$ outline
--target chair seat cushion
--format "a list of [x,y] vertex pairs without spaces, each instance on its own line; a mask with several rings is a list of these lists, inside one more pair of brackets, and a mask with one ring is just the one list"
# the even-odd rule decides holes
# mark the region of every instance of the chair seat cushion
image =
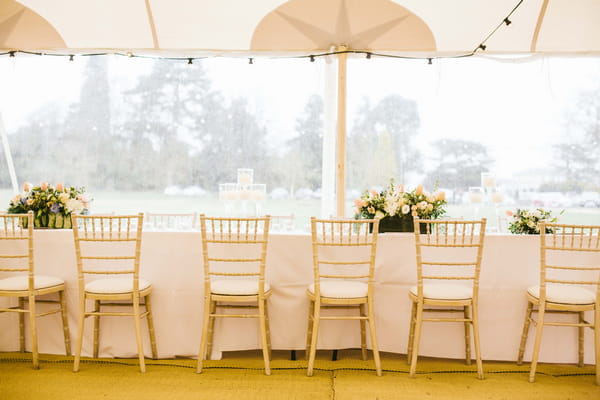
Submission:
[[[7,291],[19,291],[28,290],[28,275],[22,275],[20,276],[15,276],[3,279],[0,279],[0,290]],[[57,277],[40,275],[34,275],[34,289],[42,289],[64,284],[63,280]]]
[[[423,294],[424,298],[432,299],[449,300],[460,300],[472,298],[473,294],[472,288],[464,285],[448,283],[423,283]],[[410,292],[415,296],[419,295],[418,294],[417,286],[412,286]]]
[[[595,293],[587,288],[579,287],[568,285],[554,285],[552,286],[547,286],[546,291],[546,298],[549,302],[565,304],[576,304],[580,305],[585,304],[591,304],[595,303]],[[539,298],[540,286],[533,286],[528,288],[527,292],[536,298]]]
[[[337,280],[333,281],[322,281],[320,284],[321,297],[336,298],[357,298],[366,297],[368,293],[368,286],[367,282],[347,280]],[[314,283],[309,286],[308,290],[312,293],[315,293]]]
[[[133,291],[133,278],[104,278],[91,281],[85,285],[85,291],[87,292],[103,294],[110,294],[129,293]],[[139,279],[139,290],[141,291],[150,287],[151,283],[142,279]]]
[[[228,295],[258,295],[259,285],[258,279],[216,279],[211,282],[211,292],[215,294]],[[267,292],[270,290],[270,286],[268,282],[264,282],[264,291]]]

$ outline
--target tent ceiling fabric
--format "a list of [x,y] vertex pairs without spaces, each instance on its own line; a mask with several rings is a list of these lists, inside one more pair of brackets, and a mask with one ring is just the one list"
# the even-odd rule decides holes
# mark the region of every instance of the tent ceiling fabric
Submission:
[[[276,54],[328,52],[332,46],[348,45],[350,49],[386,52],[400,55],[445,56],[472,53],[518,4],[520,0],[446,0],[188,0],[0,0],[0,49],[52,52],[130,51],[185,56],[204,54],[258,54],[268,51]],[[565,54],[600,54],[600,0],[524,0],[510,17],[512,23],[507,26],[502,25],[486,42],[486,54],[542,53]]]

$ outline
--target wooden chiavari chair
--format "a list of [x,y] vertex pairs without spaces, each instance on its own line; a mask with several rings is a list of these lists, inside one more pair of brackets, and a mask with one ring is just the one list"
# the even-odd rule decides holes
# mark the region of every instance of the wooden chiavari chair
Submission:
[[[157,358],[157,350],[153,324],[150,296],[152,291],[151,283],[139,277],[143,220],[143,212],[136,215],[118,215],[96,216],[73,215],[73,229],[78,271],[79,293],[79,309],[78,336],[73,371],[78,372],[84,333],[84,325],[86,317],[94,317],[94,327],[93,357],[98,357],[99,347],[100,316],[124,316],[133,317],[134,321],[140,371],[145,372],[144,352],[141,331],[141,322],[143,318],[147,319],[152,354],[152,358]],[[90,311],[86,306],[87,299],[93,301],[94,306]],[[125,311],[113,311],[114,307],[124,307],[130,309]],[[102,309],[109,306],[107,310]]]
[[[409,297],[412,302],[407,360],[410,364],[410,376],[415,377],[422,324],[424,321],[435,322],[464,322],[466,363],[471,364],[471,344],[470,331],[472,326],[478,376],[479,380],[484,378],[481,356],[478,321],[478,304],[479,280],[486,224],[486,219],[474,221],[460,220],[421,220],[416,216],[414,220],[415,232],[417,273],[417,285],[410,289]],[[424,317],[424,313],[449,313],[448,317]],[[454,316],[457,312],[461,316]]]
[[[368,322],[372,349],[377,375],[381,376],[382,372],[375,328],[375,318],[373,304],[375,260],[379,220],[360,220],[318,219],[311,217],[314,281],[307,290],[310,302],[306,353],[308,357],[307,375],[312,377],[316,353],[320,320],[360,320],[362,359],[367,360],[366,326]],[[357,310],[359,315],[321,315],[322,309],[345,309]]]
[[[270,216],[245,218],[208,217],[201,213],[200,217],[204,274],[204,307],[203,322],[197,368],[198,373],[202,372],[203,360],[209,358],[212,352],[215,318],[258,318],[261,341],[266,376],[271,374],[270,364],[271,350],[268,310],[268,300],[272,292],[269,283],[265,281],[266,256],[269,232]],[[227,309],[236,309],[238,313],[220,312]],[[241,313],[243,309],[250,310],[250,313]]]
[[[37,317],[60,313],[62,317],[63,330],[66,354],[71,355],[70,338],[65,297],[65,285],[63,280],[57,277],[36,275],[34,268],[33,212],[31,210],[27,215],[19,214],[0,214],[0,272],[7,273],[11,276],[0,279],[0,296],[18,298],[18,305],[13,307],[0,308],[0,312],[16,312],[19,317],[20,351],[25,352],[25,315],[28,314],[33,364],[34,369],[39,369],[37,330],[36,322]],[[55,304],[59,307],[44,311],[37,308],[40,303]],[[55,293],[58,295],[58,299],[40,299],[37,297]]]
[[[600,226],[559,224],[541,222],[540,227],[540,285],[527,288],[528,303],[519,351],[517,363],[522,364],[529,328],[532,322],[536,327],[536,332],[530,371],[529,381],[534,383],[544,325],[574,327],[578,328],[579,339],[578,343],[579,367],[584,365],[584,330],[587,326],[595,332],[596,385],[600,385]],[[575,316],[575,322],[551,321],[545,319],[549,314],[565,314]],[[586,320],[585,312],[593,313],[593,323]],[[537,320],[533,318],[533,313],[537,313]]]

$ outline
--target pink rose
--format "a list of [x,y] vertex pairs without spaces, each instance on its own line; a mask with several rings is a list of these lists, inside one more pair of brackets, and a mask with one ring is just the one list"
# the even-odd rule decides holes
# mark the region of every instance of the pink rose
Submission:
[[40,187],[40,188],[42,191],[46,191],[48,188],[48,183],[46,182],[41,182]]
[[418,185],[416,189],[416,192],[414,192],[418,195],[422,195],[424,191],[423,185]]
[[371,195],[375,197],[379,195],[377,191],[375,190],[371,190]]
[[398,189],[397,187],[398,192],[403,193],[404,193],[404,191],[405,189],[403,184],[398,185]]
[[366,206],[367,202],[361,199],[356,199],[354,202],[354,203],[357,208],[357,209],[361,209],[362,207]]
[[63,186],[62,182],[58,182],[56,185],[56,190],[60,192],[64,191],[63,190]]

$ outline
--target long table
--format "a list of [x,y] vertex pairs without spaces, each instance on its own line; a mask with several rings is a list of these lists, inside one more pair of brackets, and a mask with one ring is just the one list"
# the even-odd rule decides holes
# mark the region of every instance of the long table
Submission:
[[[199,232],[149,232],[143,234],[141,276],[153,283],[153,309],[159,356],[164,359],[179,356],[197,357],[201,329],[203,288],[203,276],[201,260],[201,238]],[[480,287],[480,328],[483,360],[516,360],[526,305],[526,288],[539,282],[539,236],[488,235],[485,240]],[[271,283],[273,293],[269,305],[273,349],[299,350],[305,347],[308,310],[306,288],[312,281],[311,237],[307,234],[271,234],[268,247],[266,279]],[[377,334],[381,351],[406,354],[410,305],[407,292],[416,281],[415,247],[413,234],[387,233],[379,236],[376,263],[375,309]],[[69,319],[72,341],[76,338],[78,302],[76,262],[72,232],[68,230],[40,230],[35,232],[35,251],[36,273],[61,277],[66,282]],[[464,327],[457,323],[424,323],[419,355],[449,358],[464,358]],[[228,319],[217,321],[213,358],[223,351],[260,348],[258,325],[255,319]],[[107,317],[101,322],[100,357],[135,357],[136,349],[132,318]],[[544,331],[540,362],[577,362],[577,329],[548,327]],[[319,334],[319,349],[359,348],[360,334],[357,321],[323,321]],[[63,354],[64,349],[60,319],[56,315],[38,319],[40,353]],[[18,351],[18,325],[16,315],[0,314],[0,351]],[[592,333],[585,332],[585,363],[594,363]],[[82,355],[91,356],[93,326],[88,320]],[[525,355],[526,361],[530,358],[534,333],[532,330]],[[144,332],[146,355],[151,355],[148,339]]]

